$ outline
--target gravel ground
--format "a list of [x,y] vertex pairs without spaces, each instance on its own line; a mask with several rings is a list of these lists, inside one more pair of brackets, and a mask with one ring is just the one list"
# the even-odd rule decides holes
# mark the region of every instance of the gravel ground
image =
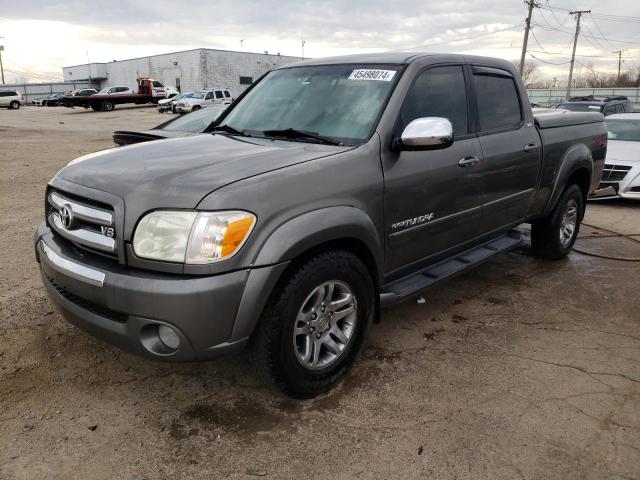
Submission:
[[429,292],[424,303],[410,302],[384,312],[381,323],[372,327],[367,344],[350,376],[329,395],[301,403],[285,398],[255,377],[246,353],[201,364],[166,364],[130,356],[69,326],[47,300],[39,278],[31,241],[36,224],[42,220],[44,184],[64,165],[76,156],[112,146],[110,135],[114,129],[146,129],[166,119],[151,108],[119,108],[109,113],[53,108],[0,111],[0,479],[148,479],[278,478],[597,479],[640,479],[640,263],[601,258],[593,255],[640,258],[640,203],[616,201],[590,204],[577,248],[591,255],[573,252],[566,261],[548,262],[533,258],[525,248],[486,263],[470,273]]

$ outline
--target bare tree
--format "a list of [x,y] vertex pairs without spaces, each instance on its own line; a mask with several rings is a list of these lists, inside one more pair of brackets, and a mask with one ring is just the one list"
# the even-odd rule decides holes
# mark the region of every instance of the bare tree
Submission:
[[[529,87],[533,84],[537,82],[537,75],[538,65],[529,61],[525,61],[522,74],[521,75],[522,79],[525,84],[525,86]],[[519,61],[513,61],[514,65],[519,69]]]

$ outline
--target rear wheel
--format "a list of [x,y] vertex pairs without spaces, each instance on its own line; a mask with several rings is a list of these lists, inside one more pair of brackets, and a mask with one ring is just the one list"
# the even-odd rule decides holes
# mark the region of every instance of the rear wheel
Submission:
[[12,101],[10,104],[10,108],[13,109],[19,109],[20,107],[20,103],[17,101]]
[[109,101],[103,101],[101,105],[101,109],[108,112],[113,110],[114,109],[114,105],[113,102]]
[[363,341],[364,335],[374,311],[374,286],[367,268],[358,257],[349,252],[339,250],[322,253],[309,259],[290,272],[280,281],[266,307],[251,341],[252,355],[257,368],[261,371],[286,394],[295,398],[311,398],[326,391],[343,376],[352,364]]
[[561,196],[556,206],[549,216],[532,222],[531,239],[534,253],[541,257],[551,259],[562,259],[569,253],[575,242],[579,229],[582,217],[584,205],[582,191],[577,185],[573,184],[567,187]]

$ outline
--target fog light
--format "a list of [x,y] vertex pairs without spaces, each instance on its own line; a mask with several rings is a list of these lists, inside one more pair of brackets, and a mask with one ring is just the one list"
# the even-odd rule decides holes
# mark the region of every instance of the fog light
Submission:
[[170,349],[175,350],[179,347],[180,343],[180,339],[176,332],[172,328],[165,325],[158,325],[158,336],[160,340],[166,347]]

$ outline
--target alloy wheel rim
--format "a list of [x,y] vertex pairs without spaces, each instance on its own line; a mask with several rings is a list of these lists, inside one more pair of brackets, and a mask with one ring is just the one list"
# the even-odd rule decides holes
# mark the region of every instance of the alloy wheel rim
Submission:
[[293,339],[294,350],[299,363],[306,368],[312,370],[322,369],[336,362],[346,351],[354,335],[357,318],[357,300],[350,287],[344,282],[333,280],[317,285],[307,297],[299,310],[294,324]]
[[578,207],[577,203],[574,199],[570,199],[565,207],[561,222],[559,235],[560,237],[560,241],[563,247],[568,247],[574,237],[576,230],[578,218]]

